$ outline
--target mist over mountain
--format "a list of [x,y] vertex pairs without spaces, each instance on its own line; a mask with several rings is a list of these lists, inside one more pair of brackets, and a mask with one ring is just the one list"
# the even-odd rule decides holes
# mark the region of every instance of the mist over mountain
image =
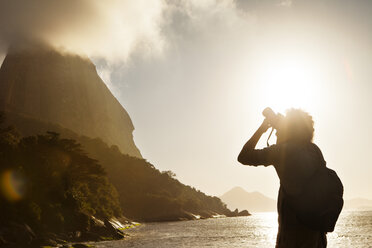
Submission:
[[[63,54],[42,45],[35,48],[10,51],[4,60],[0,70],[0,111],[4,111],[10,119],[31,118],[48,123],[57,124],[79,134],[94,138],[100,138],[109,145],[117,145],[122,152],[136,157],[142,157],[134,142],[132,133],[134,129],[131,119],[126,111],[112,94],[98,75],[95,66],[89,59],[69,54]],[[24,136],[36,134],[33,130],[20,129]]]
[[226,203],[229,208],[234,209],[236,208],[241,209],[246,209],[252,212],[267,212],[276,211],[276,200],[269,198],[262,194],[258,192],[246,192],[243,188],[239,187],[235,187],[224,194],[220,197],[222,201]]

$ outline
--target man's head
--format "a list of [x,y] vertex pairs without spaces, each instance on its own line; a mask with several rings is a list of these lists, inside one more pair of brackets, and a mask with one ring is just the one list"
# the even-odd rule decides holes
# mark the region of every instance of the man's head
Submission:
[[314,130],[314,123],[312,117],[307,113],[302,110],[298,109],[289,109],[286,113],[285,117],[282,118],[276,132],[277,140],[277,144],[286,142],[291,141],[298,143],[305,143],[312,142],[313,138]]

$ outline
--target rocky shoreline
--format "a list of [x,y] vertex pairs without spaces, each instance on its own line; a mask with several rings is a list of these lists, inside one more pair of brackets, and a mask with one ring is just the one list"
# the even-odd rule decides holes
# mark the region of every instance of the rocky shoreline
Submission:
[[140,225],[139,223],[130,221],[124,218],[114,218],[101,220],[91,216],[89,222],[89,227],[84,230],[71,232],[61,233],[55,234],[57,233],[33,230],[25,223],[10,222],[8,225],[0,227],[0,247],[8,248],[19,247],[64,247],[62,248],[72,247],[81,248],[90,246],[82,243],[87,242],[93,242],[124,239],[125,235],[124,230]]
[[[140,223],[129,220],[124,217],[107,219],[102,220],[90,215],[89,220],[89,225],[82,230],[78,231],[57,234],[52,232],[40,231],[33,230],[25,223],[10,222],[8,225],[0,227],[0,247],[8,248],[21,247],[47,247],[76,248],[95,247],[86,242],[95,242],[113,240],[119,240],[126,237],[125,230],[139,226]],[[221,218],[241,216],[249,216],[250,214],[247,210],[239,211],[237,209],[228,216],[212,212],[195,214],[186,212],[183,215],[176,218],[165,218],[156,222],[173,221],[196,220],[212,218]]]

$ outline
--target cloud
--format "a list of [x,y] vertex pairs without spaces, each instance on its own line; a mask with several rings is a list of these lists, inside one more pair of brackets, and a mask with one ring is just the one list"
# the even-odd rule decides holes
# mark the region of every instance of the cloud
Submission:
[[235,3],[238,9],[240,9],[251,12],[260,11],[264,11],[273,10],[273,9],[277,10],[278,7],[291,7],[293,2],[292,0],[234,0]]
[[[263,4],[259,1],[225,0],[134,0],[31,0],[0,0],[0,53],[5,51],[10,46],[22,46],[31,44],[35,41],[47,43],[57,48],[80,54],[87,55],[92,58],[103,58],[111,62],[126,62],[127,58],[134,52],[140,51],[141,54],[159,54],[168,46],[167,41],[174,42],[175,35],[187,36],[189,34],[197,32],[203,36],[224,26],[227,30],[236,30],[246,25],[246,22],[252,22],[251,15],[242,15],[241,8],[256,10],[265,6],[273,6],[292,1],[274,0],[265,0]],[[180,29],[170,33],[168,29],[176,27]]]
[[35,40],[45,42],[55,47],[67,50],[71,52],[87,55],[93,57],[102,57],[114,61],[125,61],[132,52],[139,48],[149,53],[156,53],[162,50],[164,43],[161,33],[162,16],[165,5],[162,0],[138,0],[134,1],[126,0],[32,0],[0,0],[0,48],[3,52],[11,45],[26,45]]

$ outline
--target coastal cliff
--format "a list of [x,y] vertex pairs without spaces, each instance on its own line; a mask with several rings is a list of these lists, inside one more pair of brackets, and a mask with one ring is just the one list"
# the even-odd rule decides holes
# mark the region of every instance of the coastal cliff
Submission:
[[0,245],[48,245],[65,240],[91,240],[98,241],[107,238],[124,238],[123,231],[112,227],[113,220],[119,219],[131,226],[130,220],[146,222],[155,221],[174,221],[249,215],[248,211],[230,211],[218,197],[207,195],[191,186],[186,185],[177,180],[171,171],[160,171],[142,157],[133,140],[133,124],[128,114],[98,76],[95,67],[88,59],[69,54],[64,54],[48,48],[9,52],[0,69],[0,113],[0,146],[0,208],[3,218],[0,218]]
[[[88,59],[75,55],[62,53],[45,46],[37,46],[33,49],[21,50],[11,49],[5,58],[0,70],[0,111],[9,112],[9,116],[30,117],[48,123],[56,124],[79,134],[94,138],[99,138],[108,144],[118,146],[122,153],[137,157],[142,157],[134,142],[132,133],[134,129],[131,119],[126,111],[112,94],[98,75],[94,64]],[[26,135],[37,134],[28,128]]]

